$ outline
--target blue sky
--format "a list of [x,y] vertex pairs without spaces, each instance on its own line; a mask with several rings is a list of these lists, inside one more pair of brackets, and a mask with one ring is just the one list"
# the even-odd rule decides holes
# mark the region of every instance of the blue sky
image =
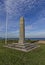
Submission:
[[7,23],[7,36],[10,37],[19,37],[19,25],[20,17],[23,16],[25,20],[25,37],[34,38],[45,38],[45,0],[0,0],[0,37],[5,37],[6,29],[6,21]]

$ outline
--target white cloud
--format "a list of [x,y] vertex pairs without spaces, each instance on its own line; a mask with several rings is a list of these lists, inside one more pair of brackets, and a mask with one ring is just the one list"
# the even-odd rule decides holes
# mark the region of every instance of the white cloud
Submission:
[[14,38],[19,37],[19,30],[15,30],[17,31],[9,32],[7,34],[8,39],[9,37],[12,38],[10,37]]
[[6,28],[5,24],[1,24],[0,27],[0,34],[5,33],[6,29]]
[[27,32],[35,29],[37,28],[32,25],[27,25],[26,27],[25,25],[25,31]]
[[43,10],[39,11],[38,15],[38,19],[40,19],[45,18],[45,9],[41,9]]
[[45,38],[45,31],[44,30],[42,31],[41,29],[40,31],[28,32],[24,35],[26,35],[26,37],[31,38]]
[[[25,12],[29,11],[34,7],[37,0],[6,0],[5,2],[6,8],[7,13],[8,12],[10,16],[14,16],[18,15],[19,16],[25,14]],[[23,11],[23,12],[22,13],[22,11]]]
[[6,29],[5,24],[1,25],[0,26],[0,37],[5,37],[5,33]]
[[5,11],[5,5],[1,0],[0,2],[0,12],[3,11]]

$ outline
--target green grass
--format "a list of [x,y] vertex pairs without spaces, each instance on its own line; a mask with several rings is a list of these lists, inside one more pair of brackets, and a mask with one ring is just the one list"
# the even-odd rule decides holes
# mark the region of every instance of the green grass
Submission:
[[4,41],[2,42],[1,40],[0,42],[0,65],[45,65],[45,45],[40,45],[40,48],[38,48],[29,52],[26,53],[26,52],[19,51],[11,49],[5,48],[2,46],[4,45]]

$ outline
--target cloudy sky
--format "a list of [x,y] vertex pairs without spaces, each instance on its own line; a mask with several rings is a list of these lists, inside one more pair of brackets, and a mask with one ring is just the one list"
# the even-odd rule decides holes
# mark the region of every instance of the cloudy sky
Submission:
[[[45,38],[45,0],[0,0],[0,37],[5,37],[6,32],[6,28],[7,28],[7,36],[10,37],[19,37],[19,25],[20,17],[23,16],[25,20],[25,37],[34,38]],[[6,24],[6,22],[7,22],[7,23]],[[6,27],[6,26],[7,26],[8,27]]]

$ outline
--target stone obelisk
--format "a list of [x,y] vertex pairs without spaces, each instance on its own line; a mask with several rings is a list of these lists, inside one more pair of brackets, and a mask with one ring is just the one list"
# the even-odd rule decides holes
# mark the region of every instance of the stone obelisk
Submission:
[[25,25],[24,18],[22,16],[20,19],[20,27],[19,38],[19,44],[24,45],[25,39]]
[[30,51],[38,47],[40,47],[40,46],[34,43],[26,43],[25,40],[25,22],[23,17],[21,17],[20,20],[20,27],[19,38],[19,42],[17,43],[10,44],[3,46],[6,47],[19,50],[27,52],[28,51]]

